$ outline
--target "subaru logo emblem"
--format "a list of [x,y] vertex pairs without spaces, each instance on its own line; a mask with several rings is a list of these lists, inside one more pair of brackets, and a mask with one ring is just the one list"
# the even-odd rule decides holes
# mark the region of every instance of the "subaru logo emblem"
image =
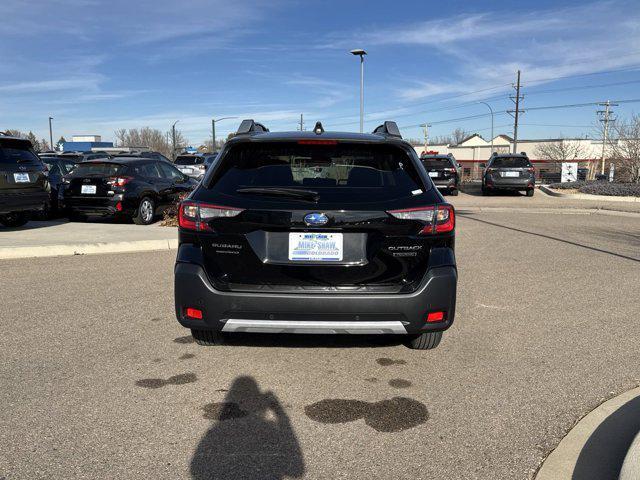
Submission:
[[305,224],[309,226],[321,226],[325,225],[329,222],[329,218],[325,214],[321,213],[314,213],[316,212],[305,215],[304,220]]

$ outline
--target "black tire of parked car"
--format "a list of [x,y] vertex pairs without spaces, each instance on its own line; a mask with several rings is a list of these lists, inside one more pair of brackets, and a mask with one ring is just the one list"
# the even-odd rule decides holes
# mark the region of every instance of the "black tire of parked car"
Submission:
[[29,221],[30,217],[29,212],[15,212],[4,215],[0,215],[0,223],[6,227],[13,228],[19,227],[25,225]]
[[214,331],[208,330],[203,330],[191,329],[192,336],[198,345],[206,346],[210,346],[221,345],[223,342],[223,337],[222,333]]
[[488,189],[483,186],[481,189],[481,192],[483,196],[488,196],[490,194],[488,190]]
[[449,190],[449,195],[454,196],[458,196],[458,190],[457,188],[453,188]]
[[442,337],[442,332],[425,332],[425,333],[410,336],[404,343],[408,348],[422,350],[427,350],[435,348],[439,345]]
[[526,196],[529,197],[535,196],[534,195],[534,189],[528,189],[526,192]]
[[[136,214],[133,218],[134,223],[140,225],[148,225],[153,223],[155,216],[155,203],[151,198],[147,197],[143,197],[138,207]],[[149,210],[150,209],[151,213],[149,216]]]

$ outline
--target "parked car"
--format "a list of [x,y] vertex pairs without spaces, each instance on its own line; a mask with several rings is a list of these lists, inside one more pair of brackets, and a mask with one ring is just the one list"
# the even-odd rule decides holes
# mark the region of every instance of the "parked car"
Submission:
[[204,175],[206,171],[213,163],[217,157],[217,153],[213,154],[183,154],[176,157],[175,164],[178,169],[183,173],[193,178],[199,179]]
[[457,276],[454,248],[455,210],[433,186],[411,145],[403,141],[395,122],[386,122],[371,134],[326,133],[319,122],[311,132],[270,133],[263,125],[245,119],[234,137],[225,144],[215,169],[211,169],[179,209],[179,247],[175,268],[175,309],[178,322],[190,330],[196,342],[204,346],[218,343],[224,334],[234,332],[400,334],[409,348],[428,349],[438,346],[443,332],[454,322]]
[[115,158],[105,161],[101,160],[89,161],[81,163],[65,177],[65,186],[63,195],[64,205],[71,219],[84,220],[88,216],[128,217],[138,224],[151,224],[155,217],[168,207],[177,203],[181,194],[191,191],[197,182],[180,172],[172,165],[167,162],[143,158]]
[[502,154],[494,153],[490,158],[483,173],[482,180],[482,192],[484,196],[499,190],[525,191],[526,195],[530,197],[534,195],[535,181],[535,170],[525,152],[518,154]]
[[421,160],[435,186],[445,191],[449,194],[454,196],[458,195],[459,186],[462,174],[460,166],[452,154],[444,155],[431,154],[421,155]]
[[77,165],[76,161],[66,156],[47,153],[38,154],[47,169],[47,174],[50,187],[50,192],[48,205],[45,209],[45,216],[51,218],[60,214],[60,199],[64,186],[64,177],[70,173]]
[[0,133],[0,224],[9,227],[18,227],[26,224],[33,214],[40,212],[44,209],[49,197],[49,187],[45,172],[45,167],[33,150],[32,144],[27,140],[13,137]]

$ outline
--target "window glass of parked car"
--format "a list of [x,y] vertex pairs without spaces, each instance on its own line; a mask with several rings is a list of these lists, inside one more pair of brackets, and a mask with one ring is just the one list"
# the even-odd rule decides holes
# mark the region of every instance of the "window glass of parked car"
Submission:
[[448,157],[427,157],[420,159],[426,168],[442,168],[451,166],[455,166],[452,158]]
[[423,192],[422,182],[407,153],[401,148],[390,145],[378,145],[351,143],[321,144],[308,144],[280,142],[264,144],[242,144],[232,147],[221,160],[222,164],[213,178],[207,182],[217,192],[234,196],[244,188],[265,187],[271,188],[275,187],[309,189],[318,192],[321,199],[329,203],[381,201],[415,196]]
[[158,164],[158,166],[162,172],[165,178],[167,178],[172,181],[178,181],[184,179],[184,175],[180,172],[174,167],[167,163],[162,162]]
[[13,146],[9,145],[2,145],[0,149],[0,163],[4,163],[15,164],[15,163],[40,164],[41,162],[39,158],[30,148],[21,148],[18,146]]
[[157,164],[154,162],[148,162],[150,163],[145,163],[139,166],[141,174],[146,177],[152,179],[156,179],[162,177],[158,168]]
[[192,155],[179,155],[176,159],[174,163],[177,165],[193,165],[203,163],[204,159],[204,157]]
[[125,173],[127,167],[125,165],[105,162],[90,162],[88,163],[81,163],[73,170],[74,175],[80,176],[87,175],[87,176],[94,175],[111,175],[113,176]]
[[495,157],[491,163],[491,168],[527,168],[531,167],[531,163],[527,158],[521,157]]

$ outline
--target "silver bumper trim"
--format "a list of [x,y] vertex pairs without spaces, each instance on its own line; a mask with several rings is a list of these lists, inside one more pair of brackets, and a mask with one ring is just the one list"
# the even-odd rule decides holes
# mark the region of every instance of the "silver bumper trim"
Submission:
[[265,320],[233,319],[228,319],[221,331],[228,332],[274,333],[320,334],[407,334],[405,327],[400,321],[297,321]]

